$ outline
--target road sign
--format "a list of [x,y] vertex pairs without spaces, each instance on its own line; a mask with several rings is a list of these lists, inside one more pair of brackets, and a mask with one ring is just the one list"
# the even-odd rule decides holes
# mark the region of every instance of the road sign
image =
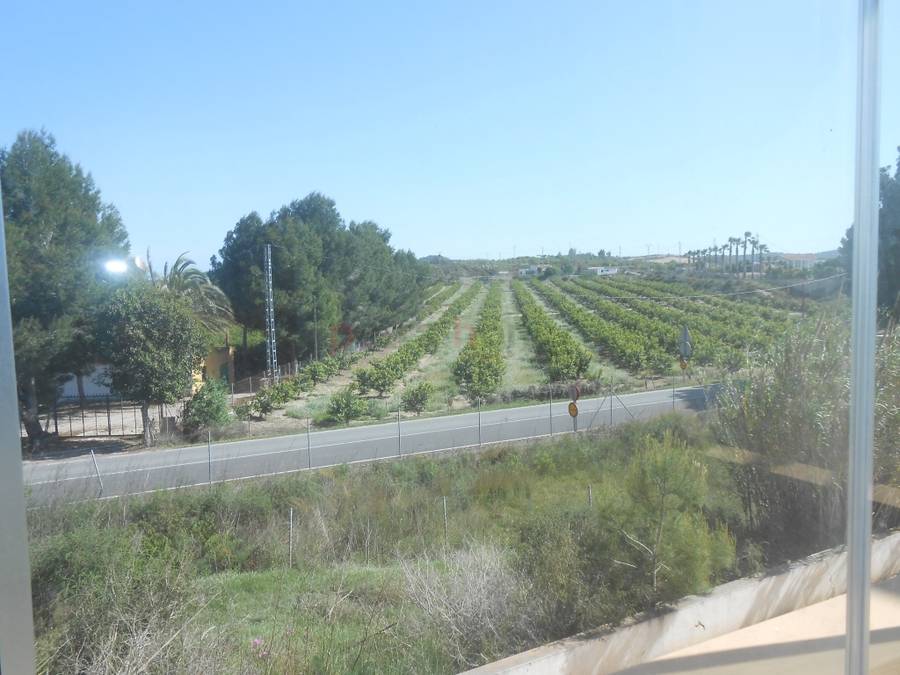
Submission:
[[679,350],[682,361],[685,361],[692,356],[693,348],[692,340],[687,325],[683,326],[681,336],[679,342]]
[[570,394],[570,399],[573,401],[577,401],[580,396],[580,389],[577,384],[571,384],[569,388]]
[[681,358],[680,361],[680,366],[682,370],[686,370],[688,366],[688,365],[687,361],[683,358]]
[[573,401],[568,404],[568,411],[571,417],[575,418],[578,414],[578,408],[576,403]]

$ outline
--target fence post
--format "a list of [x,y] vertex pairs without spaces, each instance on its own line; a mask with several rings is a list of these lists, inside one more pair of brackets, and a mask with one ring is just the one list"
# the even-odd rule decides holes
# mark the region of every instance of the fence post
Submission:
[[289,568],[292,568],[292,558],[293,536],[293,509],[291,506],[289,513]]
[[111,427],[111,412],[110,399],[108,395],[106,397],[107,420],[108,424],[108,436],[112,436]]
[[95,470],[96,474],[99,484],[100,489],[99,493],[102,497],[103,491],[103,486],[102,479],[100,474],[98,465],[96,461],[94,450],[91,447],[90,452]]
[[82,436],[86,435],[85,421],[84,408],[84,404],[82,399],[80,406],[81,417],[82,425]]
[[672,408],[674,412],[676,406],[676,402],[675,398],[676,392],[676,376],[677,375],[673,374],[672,383]]
[[609,391],[610,407],[610,427],[614,426],[613,425],[613,396],[612,383],[610,383]]
[[447,504],[447,500],[446,496],[442,496],[443,508],[443,522],[444,528],[445,550],[448,546],[448,521]]
[[124,402],[120,397],[120,414],[122,431],[121,434],[123,437],[125,434],[124,411]]
[[398,457],[402,457],[402,447],[401,424],[401,404],[398,400],[397,421],[398,445]]
[[478,404],[478,444],[480,448],[482,444],[481,414],[481,399],[480,396],[477,400]]
[[231,382],[231,406],[234,407],[234,382]]
[[211,432],[212,431],[208,430],[208,482],[211,486],[211,472],[212,474],[211,467]]
[[308,469],[311,469],[311,418],[307,417],[307,441],[308,463]]
[[550,436],[553,437],[553,429],[552,422],[553,412],[552,405],[553,407],[552,388],[552,383],[549,387],[549,399],[550,403],[549,408],[550,417],[549,415],[550,431]]

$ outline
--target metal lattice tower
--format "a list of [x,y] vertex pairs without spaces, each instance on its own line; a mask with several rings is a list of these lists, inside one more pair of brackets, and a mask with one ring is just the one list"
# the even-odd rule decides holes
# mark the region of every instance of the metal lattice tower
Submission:
[[272,383],[277,382],[278,378],[278,369],[275,324],[275,317],[272,270],[271,244],[266,244],[264,268],[265,278],[265,317],[266,333],[267,375]]

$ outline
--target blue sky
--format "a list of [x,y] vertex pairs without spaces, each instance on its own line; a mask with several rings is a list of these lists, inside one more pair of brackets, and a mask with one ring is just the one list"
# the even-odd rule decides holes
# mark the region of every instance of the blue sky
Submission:
[[[455,257],[477,257],[606,248],[631,254],[702,247],[750,229],[774,250],[807,251],[835,248],[852,217],[856,36],[855,2],[613,2],[239,3],[161,2],[7,3],[2,11],[0,145],[9,145],[21,128],[45,128],[56,136],[60,148],[91,171],[106,200],[119,206],[136,252],[149,248],[158,262],[187,250],[204,266],[235,222],[252,209],[264,214],[315,189],[333,197],[346,220],[371,219],[392,230],[394,246]],[[900,6],[884,2],[882,163],[893,163],[900,137]]]

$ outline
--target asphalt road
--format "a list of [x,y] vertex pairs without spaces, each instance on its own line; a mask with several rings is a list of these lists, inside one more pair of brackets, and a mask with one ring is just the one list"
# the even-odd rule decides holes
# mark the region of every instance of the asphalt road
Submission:
[[[405,419],[400,422],[385,423],[270,438],[254,439],[198,446],[96,455],[96,467],[90,454],[68,459],[24,461],[24,476],[29,502],[35,504],[121,495],[291,472],[319,467],[441,451],[484,444],[532,438],[573,432],[573,422],[567,411],[568,400],[552,404],[542,404],[481,412],[471,413],[416,419]],[[618,424],[634,419],[648,419],[674,410],[687,411],[704,409],[708,395],[700,386],[623,395],[619,397],[583,399],[579,400],[578,431]]]

